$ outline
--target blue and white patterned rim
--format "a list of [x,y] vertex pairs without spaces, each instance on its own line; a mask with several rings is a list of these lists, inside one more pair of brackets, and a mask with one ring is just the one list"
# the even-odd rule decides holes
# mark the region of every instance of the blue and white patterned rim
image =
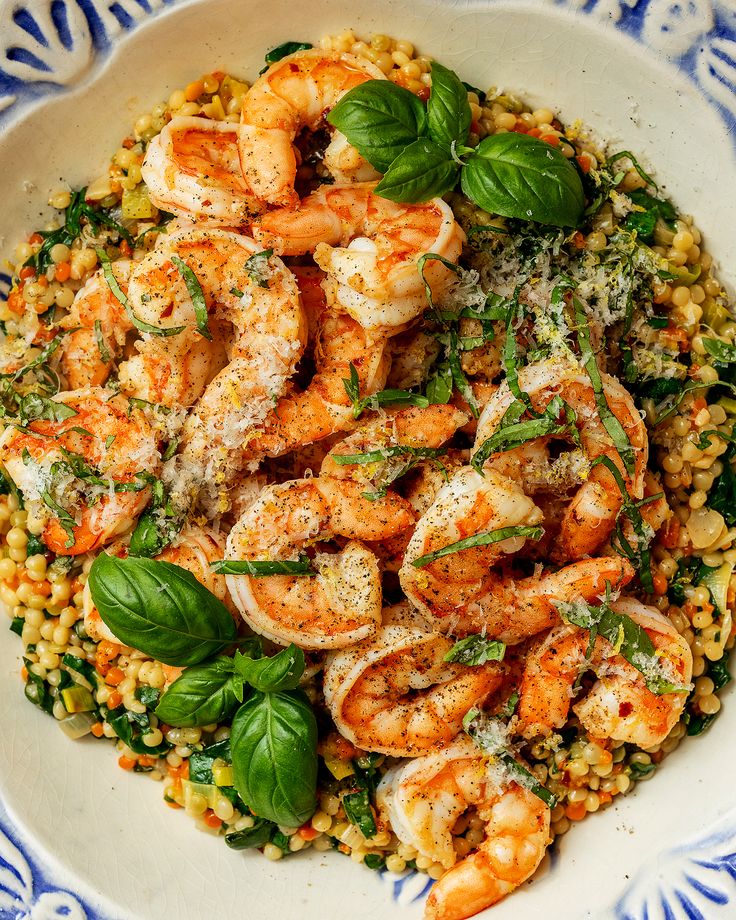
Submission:
[[[36,100],[63,91],[103,59],[117,39],[176,0],[9,0],[0,8],[0,126]],[[553,4],[608,21],[621,31],[667,60],[700,89],[719,113],[732,136],[736,139],[736,3],[732,0],[550,0]],[[611,920],[725,920],[736,915],[736,812],[702,836],[658,855],[643,869],[611,911]],[[55,878],[33,846],[21,839],[0,804],[0,920],[105,920],[98,910]],[[425,876],[408,872],[400,876],[385,872],[381,874],[393,901],[407,906],[423,897],[432,883]],[[0,273],[0,296],[6,295],[10,279]]]

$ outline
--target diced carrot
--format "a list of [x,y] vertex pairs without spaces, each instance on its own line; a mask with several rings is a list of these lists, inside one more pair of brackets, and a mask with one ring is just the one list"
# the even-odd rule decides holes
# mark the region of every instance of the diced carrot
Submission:
[[518,118],[515,125],[511,130],[516,133],[527,134],[529,129],[524,121]]
[[42,581],[33,583],[31,589],[33,593],[43,597],[48,597],[51,593],[51,584],[46,578]]
[[583,249],[586,245],[586,241],[584,235],[579,231],[575,231],[577,232],[573,235],[572,242],[575,247],[579,249]]
[[128,258],[131,256],[132,252],[131,247],[128,241],[124,239],[121,242],[119,247],[121,256]]
[[55,265],[55,279],[59,282],[64,282],[69,279],[71,272],[71,267],[70,262],[62,262]]
[[174,809],[179,809],[182,807],[178,802],[168,799],[164,799],[165,803],[170,807]]
[[613,757],[612,753],[608,750],[605,749],[601,751],[599,760],[599,764],[604,765],[611,764]]
[[612,794],[609,792],[604,792],[600,791],[598,794],[599,801],[601,805],[609,804],[613,798]]
[[114,687],[118,686],[125,678],[125,673],[118,667],[113,667],[108,672],[106,676],[106,683]]
[[204,822],[208,827],[213,828],[217,828],[221,827],[222,823],[221,819],[217,817],[211,809],[207,809],[204,815]]
[[577,821],[581,820],[585,817],[587,810],[584,802],[568,804],[565,809],[565,814],[568,819],[572,821]]
[[125,149],[131,149],[135,144],[135,139],[131,137],[126,137],[122,142],[122,147]]
[[149,767],[155,766],[157,759],[155,756],[147,755],[140,755],[138,759],[139,765]]
[[109,696],[107,701],[107,705],[109,709],[115,709],[122,704],[122,695],[117,691],[113,691]]
[[36,232],[31,235],[28,239],[28,241],[31,245],[35,245],[43,243],[43,238],[40,234]]
[[664,526],[660,539],[661,544],[667,548],[673,548],[677,546],[681,527],[679,518],[674,513],[668,520]]
[[691,412],[696,415],[699,412],[703,409],[707,407],[707,402],[705,398],[701,396],[693,399]]
[[666,593],[668,584],[667,579],[661,572],[657,572],[652,578],[655,594],[662,596]]
[[15,290],[9,294],[7,302],[8,308],[11,312],[21,315],[25,312],[25,302],[19,290]]
[[118,763],[121,768],[125,770],[132,770],[136,763],[136,760],[123,755],[119,758]]
[[36,283],[42,288],[48,288],[48,279],[44,273],[36,279]]
[[540,140],[541,140],[555,147],[559,146],[560,142],[559,136],[555,134],[547,134],[540,136]]
[[27,680],[28,676],[28,672],[25,666],[24,665],[21,669],[21,677],[24,682]]
[[528,135],[535,138],[540,138],[541,132],[538,127],[533,127],[528,130]]
[[590,171],[590,159],[586,156],[577,156],[576,160],[582,172],[586,174]]
[[194,101],[203,93],[204,89],[203,84],[201,80],[197,80],[187,85],[184,92],[185,94],[185,99],[190,102]]
[[36,275],[36,269],[32,266],[26,266],[20,269],[19,276],[21,280],[26,280],[32,278]]
[[91,726],[90,730],[94,737],[101,738],[104,735],[103,726],[101,722],[97,722]]
[[314,829],[310,824],[306,824],[299,828],[298,833],[301,838],[307,841],[314,840],[318,836],[319,832]]

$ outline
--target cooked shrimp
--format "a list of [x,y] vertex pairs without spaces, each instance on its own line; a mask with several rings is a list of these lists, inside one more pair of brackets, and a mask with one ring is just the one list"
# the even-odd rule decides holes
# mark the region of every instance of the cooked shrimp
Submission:
[[181,216],[214,221],[230,226],[242,224],[260,212],[261,204],[250,188],[242,173],[238,150],[238,125],[195,117],[178,116],[172,119],[149,144],[141,170],[152,203],[157,207]]
[[386,538],[407,527],[413,520],[411,509],[403,499],[393,493],[372,503],[360,495],[360,487],[348,481],[325,479],[304,479],[267,487],[234,526],[227,540],[226,559],[283,561],[296,559],[307,546],[339,536],[349,540],[342,551],[332,554],[319,552],[314,561],[316,576],[269,575],[265,576],[227,575],[227,583],[232,597],[246,622],[257,632],[280,644],[296,643],[304,649],[342,648],[372,635],[381,621],[381,583],[376,557],[359,541]]
[[[416,848],[420,854],[441,864],[449,870],[433,885],[425,907],[425,920],[463,920],[494,904],[513,891],[534,873],[544,856],[549,842],[550,810],[544,802],[530,791],[489,772],[486,759],[470,738],[462,737],[441,750],[399,765],[388,772],[379,785],[377,798],[382,817],[387,820],[401,841]],[[484,823],[485,837],[476,850],[458,862],[453,843],[452,829],[459,817],[473,806]]]
[[[209,563],[222,558],[224,550],[224,540],[218,535],[193,523],[183,528],[174,541],[157,556],[156,560],[172,563],[188,570],[213,594],[230,608],[237,622],[239,618],[230,598],[224,576],[214,572]],[[119,641],[105,624],[92,600],[88,582],[83,592],[84,627],[89,637],[94,641],[98,642],[104,639],[118,643]],[[127,554],[127,546],[123,542],[107,550],[112,554],[123,556]]]
[[[448,205],[439,197],[421,204],[397,204],[374,194],[374,183],[324,186],[304,199],[297,211],[282,209],[264,214],[252,227],[253,236],[263,245],[283,255],[297,255],[314,251],[314,260],[326,273],[325,287],[328,303],[344,310],[368,330],[397,332],[428,308],[426,291],[418,263],[423,254],[431,251],[454,263],[460,255],[465,236]],[[428,260],[423,267],[423,274],[435,299],[439,299],[454,277],[453,272],[437,260]]]
[[[113,294],[100,268],[77,293],[68,314],[60,323],[60,327],[69,331],[62,341],[61,356],[61,368],[69,389],[73,390],[104,384],[112,369],[115,358],[120,355],[128,333],[134,328],[123,306]],[[121,289],[125,292],[133,263],[128,260],[118,260],[112,264],[113,273]]]
[[360,748],[400,757],[413,757],[450,742],[462,729],[462,721],[467,712],[497,688],[502,680],[500,666],[495,664],[472,667],[449,663],[443,659],[453,646],[452,641],[431,631],[431,624],[423,627],[392,623],[381,627],[376,635],[348,649],[329,655],[326,662],[323,685],[325,700],[339,732]]
[[388,368],[383,341],[370,343],[364,331],[357,322],[350,317],[325,309],[319,321],[319,331],[314,353],[316,371],[305,391],[285,394],[269,414],[259,430],[254,430],[242,447],[243,460],[259,459],[265,456],[276,457],[355,426],[352,402],[346,391],[345,382],[351,379],[351,364],[357,372],[361,396],[373,394],[383,387]]
[[[575,694],[574,685],[587,672],[592,671],[598,678],[589,691],[572,708],[583,726],[593,737],[617,740],[648,748],[661,743],[678,721],[686,702],[687,692],[676,692],[657,695],[647,688],[645,676],[631,664],[605,639],[598,635],[593,651],[589,655],[590,633],[575,626],[561,625],[549,633],[528,655],[521,687],[519,707],[519,729],[528,739],[565,725]],[[655,648],[656,660],[670,682],[688,688],[692,675],[692,654],[687,641],[659,611],[628,596],[610,604],[614,611],[628,616],[647,633]]]
[[[273,64],[252,86],[243,99],[239,139],[240,159],[243,174],[258,197],[271,204],[295,208],[299,202],[294,186],[298,162],[294,141],[301,129],[314,131],[324,126],[324,117],[350,89],[372,79],[386,79],[381,70],[367,60],[345,53],[332,53],[317,49],[297,51]],[[377,174],[338,131],[323,156],[326,166],[338,181],[376,179]]]
[[355,463],[343,465],[336,460],[341,456],[355,455],[400,447],[437,449],[447,442],[467,420],[467,416],[450,405],[432,405],[425,408],[413,407],[374,418],[363,424],[357,430],[336,444],[322,462],[321,475],[355,480],[365,484],[384,473],[390,473],[391,469],[406,464],[407,455],[389,456],[368,464]]
[[620,586],[633,578],[633,570],[627,561],[619,557],[605,557],[578,562],[553,573],[543,573],[521,578],[505,575],[496,568],[504,556],[520,551],[527,538],[516,535],[488,546],[475,546],[443,556],[421,567],[412,564],[422,557],[468,537],[508,527],[537,526],[542,518],[542,512],[514,482],[490,468],[483,477],[467,466],[458,472],[438,493],[434,503],[419,521],[407,549],[400,576],[404,593],[425,615],[433,617],[437,628],[444,632],[462,633],[482,631],[507,643],[516,643],[558,622],[559,616],[554,601],[592,600],[604,593],[607,585]]
[[[609,538],[622,505],[622,493],[609,469],[600,464],[589,465],[599,457],[608,457],[620,470],[633,499],[642,499],[648,454],[648,440],[646,427],[629,393],[614,377],[602,373],[603,390],[608,407],[626,432],[633,452],[634,469],[631,475],[627,473],[613,440],[603,424],[590,378],[578,364],[564,359],[555,358],[520,369],[519,386],[529,397],[533,408],[541,414],[554,396],[561,396],[576,413],[575,425],[581,446],[559,456],[554,462],[549,459],[547,447],[552,438],[547,437],[528,442],[513,450],[493,455],[486,464],[524,483],[526,492],[533,494],[538,491],[565,494],[576,488],[560,524],[559,540],[551,557],[558,562],[576,560],[596,552]],[[480,445],[496,431],[506,410],[515,399],[505,381],[490,399],[479,419],[476,446]],[[561,435],[553,440],[570,440],[570,435]]]
[[[212,447],[230,440],[239,443],[248,427],[267,413],[292,373],[304,347],[305,325],[296,282],[279,258],[256,258],[262,249],[247,237],[220,229],[193,230],[167,235],[135,268],[130,278],[129,301],[138,318],[156,327],[186,327],[178,334],[165,337],[145,334],[136,355],[120,368],[122,390],[156,403],[190,405],[202,397],[189,422],[190,430],[197,429]],[[199,326],[194,303],[174,258],[180,259],[193,272],[204,296],[212,341],[207,339]]]
[[149,478],[160,470],[160,456],[153,431],[140,410],[130,407],[126,400],[100,388],[94,387],[58,394],[52,400],[73,410],[75,414],[60,421],[35,420],[28,423],[26,432],[9,426],[0,437],[0,461],[23,495],[30,515],[46,520],[42,538],[50,550],[61,555],[76,555],[100,548],[133,526],[150,497]]

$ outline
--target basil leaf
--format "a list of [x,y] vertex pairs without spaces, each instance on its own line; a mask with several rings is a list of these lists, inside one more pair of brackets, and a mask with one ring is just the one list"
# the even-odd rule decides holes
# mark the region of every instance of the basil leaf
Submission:
[[292,561],[288,560],[279,561],[261,560],[220,560],[210,563],[210,567],[219,574],[246,575],[253,577],[258,577],[276,575],[305,576],[312,576],[318,574],[312,567],[310,559],[306,556],[302,556],[299,560]]
[[729,364],[736,363],[736,345],[735,345],[711,338],[702,338],[702,343],[707,353],[713,357],[720,363]]
[[312,43],[293,41],[288,41],[279,45],[267,52],[265,59],[266,65],[270,65],[279,61],[283,58],[296,52],[313,48]]
[[76,410],[62,402],[44,397],[37,393],[29,393],[19,399],[18,408],[18,414],[23,425],[34,420],[44,420],[56,422],[64,421],[79,414]]
[[479,634],[470,636],[455,643],[444,657],[443,661],[472,666],[482,665],[489,661],[503,661],[507,645],[500,641],[488,639],[484,636]]
[[[222,656],[203,664],[186,668],[164,693],[154,711],[158,718],[169,725],[180,727],[202,726],[222,721],[232,715],[242,698],[242,683],[233,675],[234,663],[232,658]],[[236,684],[240,682],[240,691],[238,694]]]
[[327,121],[346,136],[348,140],[371,165],[381,173],[385,173],[399,154],[426,132],[427,116],[424,106],[416,95],[388,80],[369,80],[346,93],[327,115]]
[[521,526],[511,526],[483,532],[468,537],[413,560],[414,567],[421,568],[447,555],[475,547],[489,545],[514,537],[521,536],[536,540],[540,539],[544,532],[543,527]]
[[104,277],[113,295],[123,307],[131,322],[139,331],[161,337],[168,337],[180,334],[186,326],[170,327],[166,328],[152,325],[139,319],[134,312],[127,297],[123,292],[113,272],[111,261],[103,249],[99,248],[95,251],[102,266]]
[[640,240],[649,243],[653,243],[653,235],[657,221],[660,218],[671,226],[677,218],[677,212],[669,201],[652,196],[642,189],[637,189],[626,193],[633,203],[644,210],[631,212],[624,221],[624,226],[629,230],[635,230]]
[[317,728],[315,716],[304,692],[292,690],[269,693],[256,692],[244,702],[233,719],[230,742],[235,787],[242,799],[255,815],[288,826],[300,826],[311,817],[316,808],[317,752]]
[[547,143],[523,134],[510,132],[487,137],[480,143],[462,171],[461,183],[463,192],[484,210],[503,216],[560,227],[576,227],[580,221],[584,205],[584,195],[581,180],[575,168],[558,150]]
[[455,187],[460,167],[443,148],[428,138],[419,138],[403,150],[394,160],[374,190],[375,194],[399,203],[420,203],[445,194]]
[[253,826],[239,831],[230,833],[225,835],[225,842],[230,849],[238,850],[250,848],[260,848],[270,841],[276,827],[272,822],[257,818]]
[[235,656],[234,663],[236,672],[240,678],[252,686],[256,690],[263,692],[297,689],[298,685],[305,668],[305,662],[303,650],[292,644],[272,657],[262,657],[254,658],[242,655],[239,651]]
[[431,91],[427,106],[428,133],[435,142],[448,148],[454,143],[459,146],[465,145],[469,134],[472,117],[466,89],[455,73],[437,62],[433,62],[431,68]]
[[202,287],[194,271],[178,256],[172,254],[171,260],[183,279],[194,308],[197,329],[204,338],[211,341],[212,337],[208,324],[208,312]]
[[142,558],[119,558],[103,553],[95,559],[89,573],[89,584],[93,601],[106,625],[123,644],[130,645],[166,664],[178,666],[194,665],[212,656],[237,638],[236,628],[228,609],[188,571],[174,564]]
[[376,835],[377,829],[375,818],[370,802],[369,793],[365,787],[355,792],[351,792],[343,796],[342,801],[346,816],[350,822],[357,827],[366,839],[370,839]]

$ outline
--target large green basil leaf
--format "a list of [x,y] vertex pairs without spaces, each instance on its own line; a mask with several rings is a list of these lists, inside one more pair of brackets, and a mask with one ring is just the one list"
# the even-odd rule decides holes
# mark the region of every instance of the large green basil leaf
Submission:
[[345,135],[349,141],[371,165],[381,173],[385,173],[395,158],[426,131],[427,117],[424,105],[413,93],[387,80],[370,80],[348,91],[327,116],[327,121]]
[[95,559],[89,574],[89,584],[93,601],[106,625],[122,643],[136,648],[166,664],[185,667],[199,663],[215,654],[236,639],[236,628],[228,609],[187,570],[171,563],[143,558],[120,558],[103,553]]
[[575,227],[580,221],[584,204],[584,195],[580,178],[575,168],[558,150],[547,143],[527,135],[511,132],[489,136],[482,141],[462,169],[462,191],[484,210],[500,215],[560,227]]
[[269,693],[256,692],[244,702],[234,717],[230,739],[234,782],[238,793],[254,814],[281,825],[300,826],[312,816],[316,807],[317,753],[317,728],[315,716],[304,692],[294,690]]
[[292,644],[272,657],[262,657],[252,658],[237,652],[235,658],[235,668],[238,675],[255,689],[263,692],[294,689],[298,686],[305,667],[304,651]]
[[427,107],[428,129],[430,137],[439,144],[449,149],[454,141],[459,146],[465,145],[469,134],[472,117],[466,89],[455,73],[434,61],[431,70],[432,83],[430,96]]
[[441,146],[427,138],[420,138],[404,150],[394,161],[375,189],[375,194],[399,203],[420,203],[442,195],[453,189],[456,185],[459,166]]
[[243,682],[234,672],[234,662],[232,658],[222,656],[203,664],[186,668],[162,696],[155,711],[157,717],[167,724],[178,727],[202,726],[219,722],[229,717],[243,699]]

